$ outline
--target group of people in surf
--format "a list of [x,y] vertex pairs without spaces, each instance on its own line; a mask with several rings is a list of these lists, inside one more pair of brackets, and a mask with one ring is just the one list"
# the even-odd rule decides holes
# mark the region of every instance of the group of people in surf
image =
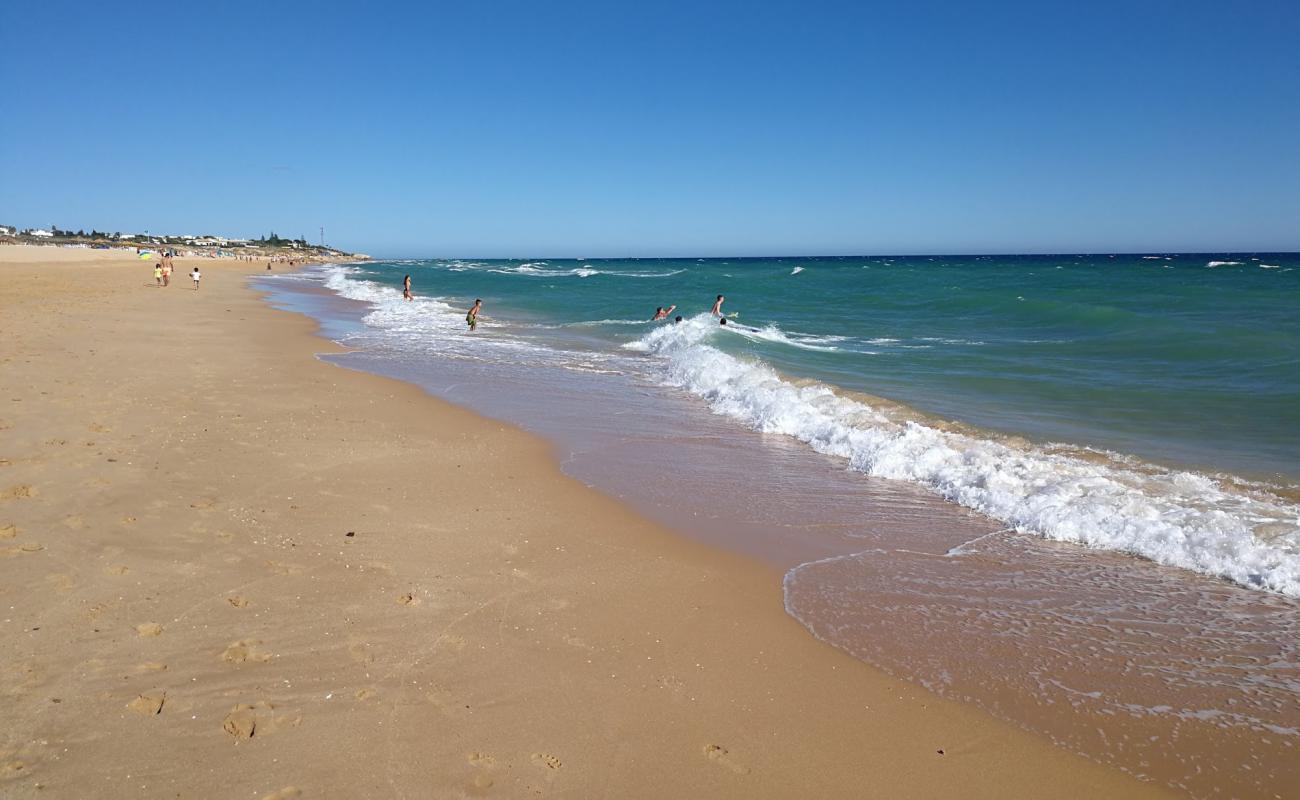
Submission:
[[[469,330],[472,331],[476,330],[483,303],[482,299],[476,299],[474,304],[467,313],[466,320]],[[403,285],[403,298],[407,301],[413,301],[411,276],[408,274],[404,276]]]
[[[473,305],[466,314],[466,323],[470,331],[476,330],[483,304],[482,299],[476,299]],[[725,299],[724,295],[718,294],[711,309],[710,314],[719,318],[721,326],[727,326],[728,320],[721,310]],[[678,306],[671,305],[667,307],[657,307],[650,321],[655,322],[667,319]],[[403,298],[407,301],[413,301],[411,276],[407,273],[403,280]],[[674,324],[683,322],[683,317],[679,315],[674,318]]]
[[[724,327],[728,326],[728,316],[721,311],[725,299],[724,295],[717,295],[710,312],[711,316],[719,318],[719,325]],[[657,307],[655,312],[651,319],[652,322],[662,321],[668,318],[676,308],[676,305],[671,305],[667,307]],[[674,317],[674,325],[683,322],[683,317],[680,315]],[[758,329],[750,328],[746,328],[746,330],[754,331]]]
[[[719,294],[716,298],[710,312],[712,316],[720,318],[720,324],[725,326],[727,323],[726,315],[723,314],[721,309],[725,299],[724,295]],[[671,305],[667,307],[657,307],[655,312],[650,321],[660,321],[666,319],[676,309],[677,305]],[[679,315],[674,318],[674,323],[682,323],[683,317]]]

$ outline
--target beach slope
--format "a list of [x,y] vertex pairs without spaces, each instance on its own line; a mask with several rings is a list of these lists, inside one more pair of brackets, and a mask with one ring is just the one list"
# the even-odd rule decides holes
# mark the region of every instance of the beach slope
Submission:
[[1054,748],[1042,740],[873,670],[817,641],[783,612],[780,576],[766,567],[680,539],[561,473],[546,442],[427,396],[409,385],[339,369],[312,357],[332,349],[303,317],[270,309],[246,283],[262,264],[202,261],[202,290],[193,291],[182,260],[171,288],[154,288],[151,266],[127,254],[0,247],[0,702],[0,795],[7,797],[721,797],[1129,797],[1161,795],[1161,790]]

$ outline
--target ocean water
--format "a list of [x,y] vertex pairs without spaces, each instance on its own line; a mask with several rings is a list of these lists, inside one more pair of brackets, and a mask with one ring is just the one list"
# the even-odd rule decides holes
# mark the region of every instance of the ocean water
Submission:
[[[1293,255],[1151,255],[1124,256],[487,261],[429,260],[333,265],[261,282],[277,304],[317,317],[326,335],[358,348],[334,362],[412,381],[439,395],[534,430],[559,442],[566,471],[701,539],[752,553],[784,568],[786,608],[816,636],[872,663],[1041,733],[1076,751],[1193,793],[1266,792],[1299,780],[1300,654],[1300,257]],[[476,296],[486,304],[479,331],[467,333],[463,315]],[[648,321],[656,307],[676,304],[682,323]],[[730,323],[725,329],[706,313],[721,292]],[[417,300],[400,299],[405,274],[411,275]]]
[[[332,268],[325,285],[346,297],[379,302],[366,321],[373,331],[417,353],[635,374],[698,395],[714,412],[755,430],[788,435],[869,475],[910,481],[1026,533],[1125,552],[1266,589],[1300,596],[1300,259],[1288,255],[1167,256],[383,262]],[[485,324],[473,337],[465,332],[464,311],[476,296],[485,298]],[[706,312],[719,292],[733,325],[724,331]],[[648,323],[656,307],[673,305],[683,324]],[[420,303],[403,304],[394,291],[410,273]]]

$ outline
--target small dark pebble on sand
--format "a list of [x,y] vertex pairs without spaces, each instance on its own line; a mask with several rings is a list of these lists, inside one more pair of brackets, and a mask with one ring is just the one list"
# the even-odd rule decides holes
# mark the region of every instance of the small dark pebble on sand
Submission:
[[350,537],[354,537],[355,535],[355,531],[348,531],[345,535],[345,536]]

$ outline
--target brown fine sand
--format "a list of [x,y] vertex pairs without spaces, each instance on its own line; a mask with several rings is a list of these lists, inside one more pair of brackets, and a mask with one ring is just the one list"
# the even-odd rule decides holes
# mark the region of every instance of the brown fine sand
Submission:
[[397,382],[342,370],[311,357],[330,348],[303,317],[269,309],[245,283],[263,264],[202,261],[203,289],[193,292],[182,260],[170,289],[154,289],[151,264],[117,253],[0,246],[0,796],[7,797],[822,797],[1128,797],[1160,795],[1160,790],[1053,748],[1044,741],[873,670],[812,638],[784,612],[777,572],[678,538],[560,473],[545,443]]

